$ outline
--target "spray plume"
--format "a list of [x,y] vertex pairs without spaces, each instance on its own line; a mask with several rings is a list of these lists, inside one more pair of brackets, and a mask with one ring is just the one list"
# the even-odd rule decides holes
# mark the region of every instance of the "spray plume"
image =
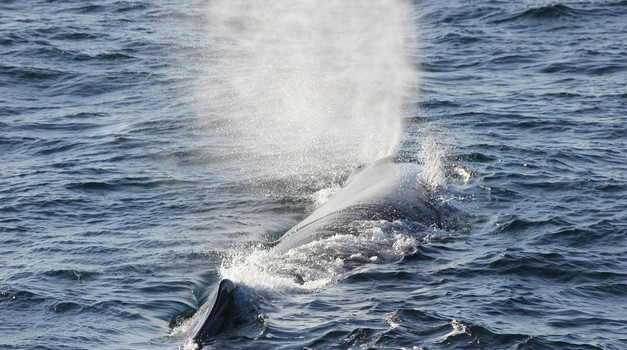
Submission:
[[236,168],[265,172],[270,176],[283,176],[313,174],[350,169],[359,164],[370,163],[395,152],[401,136],[401,117],[408,97],[413,97],[416,85],[416,72],[408,57],[415,44],[411,4],[405,1],[389,0],[358,1],[348,0],[337,1],[291,0],[262,1],[252,0],[217,0],[209,3],[206,51],[202,60],[207,75],[197,93],[201,110],[199,122],[221,149],[216,149]]

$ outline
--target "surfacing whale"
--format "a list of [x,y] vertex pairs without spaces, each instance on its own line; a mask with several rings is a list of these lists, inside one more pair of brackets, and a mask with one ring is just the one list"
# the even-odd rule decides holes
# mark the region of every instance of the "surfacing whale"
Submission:
[[[431,192],[420,180],[420,166],[409,163],[396,163],[386,159],[360,169],[349,177],[344,187],[328,201],[301,222],[285,233],[271,248],[278,254],[283,254],[294,248],[338,234],[359,234],[355,222],[366,220],[383,220],[387,221],[404,220],[428,226],[443,228],[443,219],[453,208],[432,198]],[[217,335],[227,331],[231,328],[238,313],[237,306],[237,291],[239,287],[233,282],[224,278],[219,284],[211,303],[207,308],[203,320],[192,333],[192,340],[201,348]]]

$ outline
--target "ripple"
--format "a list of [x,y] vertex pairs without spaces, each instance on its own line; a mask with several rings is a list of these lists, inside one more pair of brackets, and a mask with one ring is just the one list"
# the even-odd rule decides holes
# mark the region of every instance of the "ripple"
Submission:
[[572,18],[576,17],[579,12],[573,8],[560,4],[555,4],[547,6],[533,7],[528,9],[511,15],[507,17],[494,20],[491,21],[494,23],[517,22],[524,21],[529,21],[533,20],[538,21],[552,21],[557,19]]
[[37,306],[45,303],[49,300],[42,295],[32,292],[25,290],[14,290],[10,289],[8,290],[0,291],[0,303],[3,309],[20,310],[30,310],[33,306]]
[[86,271],[72,270],[64,269],[59,270],[50,270],[43,273],[43,275],[60,279],[67,279],[77,281],[82,281],[86,279],[89,279],[94,276],[100,273]]
[[67,72],[61,70],[49,68],[44,68],[21,66],[13,66],[2,64],[0,67],[1,74],[8,76],[17,80],[17,81],[24,82],[22,81],[28,82],[32,80],[40,81],[41,80],[51,80],[60,78],[68,75]]

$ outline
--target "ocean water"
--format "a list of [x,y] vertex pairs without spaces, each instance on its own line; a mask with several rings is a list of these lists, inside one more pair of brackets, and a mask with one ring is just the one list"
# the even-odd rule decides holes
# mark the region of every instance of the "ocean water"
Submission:
[[[230,278],[256,293],[260,324],[216,339],[213,349],[626,349],[627,342],[627,1],[307,1],[199,0],[177,1],[5,1],[0,2],[0,349],[184,349],[194,313],[204,304],[221,278]],[[275,257],[266,246],[331,197],[355,168],[389,155],[423,166],[422,182],[459,211],[445,228],[424,228],[405,222],[363,221],[358,235],[332,237]],[[295,270],[303,280],[292,279]]]

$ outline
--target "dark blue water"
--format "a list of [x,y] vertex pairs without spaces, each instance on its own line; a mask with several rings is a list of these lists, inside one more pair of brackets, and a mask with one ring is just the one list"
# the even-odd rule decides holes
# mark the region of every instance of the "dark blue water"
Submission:
[[[264,326],[217,340],[212,348],[287,349],[627,349],[627,1],[482,1],[377,1],[370,3],[215,1],[2,1],[0,12],[0,349],[176,349],[185,343],[191,315],[203,304],[220,278],[229,277],[260,292],[259,312]],[[353,169],[393,151],[403,159],[423,165],[425,181],[460,212],[445,229],[418,229],[404,222],[370,222],[358,236],[332,239],[285,257],[274,257],[262,245],[281,235],[334,193]],[[303,285],[286,278],[296,269],[306,279]]]

